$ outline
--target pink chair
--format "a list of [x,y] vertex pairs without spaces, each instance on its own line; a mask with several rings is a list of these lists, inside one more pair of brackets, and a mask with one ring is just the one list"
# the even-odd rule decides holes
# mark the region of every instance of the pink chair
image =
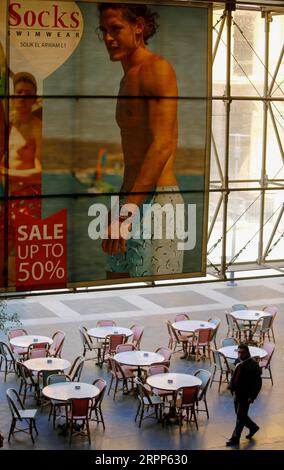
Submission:
[[177,314],[175,317],[175,322],[182,321],[190,320],[190,317],[185,313],[180,313],[182,314]]
[[194,337],[192,343],[192,350],[195,354],[195,359],[199,361],[200,350],[202,350],[201,358],[206,360],[206,350],[208,353],[208,357],[211,364],[211,347],[210,343],[212,339],[212,335],[214,330],[211,328],[203,328],[201,329],[195,330],[194,335]]
[[163,356],[164,360],[163,359],[163,364],[167,366],[169,369],[170,365],[170,360],[172,355],[172,351],[169,348],[165,347],[158,347],[155,352]]
[[130,328],[133,332],[132,343],[135,347],[136,350],[140,350],[140,345],[141,341],[144,331],[144,326],[134,325],[133,324]]
[[[71,410],[69,411],[68,421],[70,428],[69,443],[71,443],[72,437],[74,435],[86,435],[88,438],[89,444],[91,444],[91,440],[89,424],[89,417],[92,400],[91,398],[71,398],[70,401]],[[80,424],[79,429],[77,432],[78,426],[78,421]]]
[[[15,337],[20,336],[28,335],[27,331],[26,330],[22,328],[17,328],[19,329],[12,329],[8,331],[7,336],[9,340]],[[17,354],[19,357],[20,358],[24,359],[27,354],[27,348],[23,348],[14,346],[11,344],[10,345],[13,353]]]
[[[193,418],[195,422],[198,431],[198,425],[195,410],[197,402],[199,390],[199,386],[190,386],[188,387],[183,387],[178,389],[176,397],[175,407],[177,411],[178,415],[179,423],[179,429],[181,432],[181,428],[183,419],[183,411],[186,410],[186,422],[188,423]],[[190,416],[188,415],[190,411]]]
[[[163,364],[157,364],[159,363],[151,365],[148,369],[148,377],[158,374],[166,373],[170,372],[167,366]],[[153,394],[159,396],[163,398],[164,401],[167,396],[173,396],[172,392],[164,390],[157,388],[152,388],[151,391]]]
[[[166,321],[166,325],[168,330],[169,336],[168,348],[170,348],[172,352],[172,353],[181,351],[182,350],[184,352],[184,356],[182,357],[186,357],[187,355],[188,337],[175,330],[172,325],[171,321],[167,320]],[[182,349],[181,349],[176,350],[177,346],[182,346]]]
[[116,361],[111,357],[107,360],[109,361],[109,366],[111,374],[111,379],[109,385],[108,392],[108,396],[112,387],[113,382],[115,381],[114,387],[114,391],[113,400],[115,400],[115,397],[118,390],[118,386],[119,382],[122,382],[122,390],[124,394],[129,393],[128,384],[129,379],[133,390],[134,384],[133,380],[135,376],[132,370],[126,366],[122,366]]
[[27,356],[28,354],[28,359],[30,359],[46,357],[48,356],[48,353],[49,343],[43,343],[34,343],[29,346]]
[[55,332],[52,337],[53,341],[53,343],[49,346],[48,355],[52,357],[61,357],[61,353],[63,346],[64,341],[66,336],[64,332],[59,330],[60,331]]
[[97,327],[110,326],[116,326],[116,322],[113,320],[98,320],[96,324]]

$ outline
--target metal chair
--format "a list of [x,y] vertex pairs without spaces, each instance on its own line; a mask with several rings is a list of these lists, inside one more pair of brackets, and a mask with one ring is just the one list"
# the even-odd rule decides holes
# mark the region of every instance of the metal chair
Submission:
[[[50,404],[51,404],[49,416],[49,422],[52,415],[53,417],[53,430],[55,427],[55,422],[57,417],[57,413],[56,412],[57,408],[61,409],[63,406],[65,410],[66,422],[68,421],[68,402],[59,400],[51,399],[50,400]],[[47,377],[47,385],[50,385],[56,383],[64,383],[70,381],[70,377],[68,375],[64,374],[52,374]]]
[[[94,380],[93,385],[99,388],[100,392],[98,396],[97,396],[92,400],[92,404],[90,408],[90,412],[89,419],[98,423],[102,423],[104,431],[105,429],[105,425],[101,407],[102,406],[102,402],[105,395],[107,384],[105,380],[101,378]],[[95,416],[93,419],[92,415],[94,411]]]
[[[207,370],[203,369],[198,369],[200,370],[195,371],[194,376],[198,377],[202,382],[200,386],[197,398],[196,405],[197,412],[202,411],[206,412],[208,420],[209,418],[208,406],[207,403],[206,396],[210,381],[211,377],[211,372]],[[205,409],[200,409],[199,404],[202,400],[203,401],[205,406]]]
[[73,435],[87,436],[89,444],[91,444],[91,438],[89,424],[89,417],[92,400],[89,396],[85,398],[72,398],[69,400],[70,406],[70,411],[68,414],[68,423],[70,427],[69,443],[70,445]]
[[137,325],[133,325],[129,328],[133,331],[132,343],[134,344],[136,350],[140,350],[140,345],[141,341],[144,331],[144,326]]
[[[37,413],[37,409],[26,409],[17,391],[13,388],[9,388],[6,392],[8,403],[12,416],[12,421],[11,426],[9,431],[8,442],[10,441],[11,436],[18,432],[23,432],[29,434],[34,444],[33,428],[38,436],[38,432],[36,426],[35,418]],[[20,427],[17,427],[17,423],[25,423],[29,426],[24,428]]]
[[79,382],[82,372],[84,364],[84,357],[80,356],[79,356],[77,357],[76,357],[69,371],[68,375],[71,381],[75,381]]
[[[223,382],[229,383],[229,377],[231,374],[231,369],[228,362],[226,356],[220,352],[216,350],[212,350],[213,357],[214,367],[213,375],[212,376],[210,386],[211,387],[213,382],[218,382],[219,384],[218,388],[218,392],[220,391],[221,385]],[[214,380],[217,369],[220,373],[219,380]],[[223,379],[223,375],[225,375],[224,381]]]
[[[264,358],[260,360],[259,365],[261,369],[263,379],[270,379],[273,386],[273,380],[272,376],[271,365],[270,365],[272,357],[274,353],[275,348],[275,344],[271,342],[266,342],[261,345],[261,347],[267,351],[267,356]],[[264,369],[268,370],[269,376],[265,376],[263,375],[263,371]]]
[[64,332],[59,330],[54,333],[52,337],[53,341],[53,343],[49,346],[48,351],[48,356],[55,357],[61,357],[61,354],[65,338],[65,336],[66,336]]
[[6,382],[7,375],[12,372],[16,373],[15,364],[16,364],[14,355],[12,351],[9,346],[5,343],[4,342],[0,342],[0,371],[2,371],[2,362],[4,365],[4,382]]
[[[139,402],[135,418],[135,422],[139,416],[139,422],[138,426],[141,427],[142,420],[147,418],[151,418],[162,419],[162,413],[164,406],[164,402],[159,396],[150,394],[145,386],[137,376],[134,381],[137,386],[138,394],[138,398]],[[145,417],[145,412],[149,413]],[[152,413],[148,412],[153,409]]]
[[[177,390],[175,405],[179,422],[179,429],[180,433],[183,419],[184,418],[183,413],[184,409],[186,412],[186,422],[188,423],[193,418],[198,431],[198,426],[197,417],[195,411],[199,390],[199,386],[189,386],[187,387],[182,387]],[[189,414],[190,411],[190,416]]]

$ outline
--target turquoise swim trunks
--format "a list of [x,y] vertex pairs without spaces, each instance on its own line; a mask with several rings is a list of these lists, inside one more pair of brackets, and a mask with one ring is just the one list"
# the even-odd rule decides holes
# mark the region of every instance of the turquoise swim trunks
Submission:
[[[129,273],[130,277],[140,277],[156,275],[163,275],[179,273],[183,273],[183,260],[184,254],[183,250],[177,250],[177,244],[181,241],[177,237],[175,231],[173,238],[166,237],[166,226],[163,213],[162,218],[163,222],[159,230],[160,234],[159,238],[156,237],[151,223],[151,231],[145,238],[142,234],[147,232],[147,230],[143,232],[143,217],[141,216],[139,231],[139,238],[132,237],[126,241],[126,253],[123,255],[120,251],[117,255],[107,256],[107,271],[115,273]],[[176,205],[180,204],[184,205],[184,201],[179,191],[178,186],[164,186],[156,188],[155,194],[144,200],[143,208],[149,206],[147,210],[151,210],[154,204],[159,204],[161,213],[167,204],[173,207],[172,214],[168,214],[167,224],[173,227],[175,226],[175,219]],[[126,197],[120,197],[120,207],[124,204]],[[154,215],[151,212],[150,216],[153,222]]]

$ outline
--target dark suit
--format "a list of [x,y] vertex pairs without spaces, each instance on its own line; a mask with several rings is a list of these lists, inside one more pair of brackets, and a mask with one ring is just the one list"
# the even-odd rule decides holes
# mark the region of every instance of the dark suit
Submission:
[[236,360],[237,365],[231,380],[229,387],[234,396],[235,411],[237,416],[236,425],[232,435],[232,439],[239,440],[244,426],[252,430],[257,426],[248,416],[249,405],[255,400],[262,386],[261,370],[257,362],[252,358],[250,357],[241,362]]

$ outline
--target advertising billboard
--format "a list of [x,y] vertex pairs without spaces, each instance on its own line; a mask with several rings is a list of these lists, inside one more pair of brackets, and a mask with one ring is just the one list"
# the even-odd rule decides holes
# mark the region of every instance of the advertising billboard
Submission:
[[165,279],[205,275],[209,165],[211,74],[211,8],[207,6],[184,6],[179,2],[160,5],[36,0],[0,1],[1,83],[0,129],[1,133],[1,213],[1,289],[23,290],[85,286],[108,282]]

